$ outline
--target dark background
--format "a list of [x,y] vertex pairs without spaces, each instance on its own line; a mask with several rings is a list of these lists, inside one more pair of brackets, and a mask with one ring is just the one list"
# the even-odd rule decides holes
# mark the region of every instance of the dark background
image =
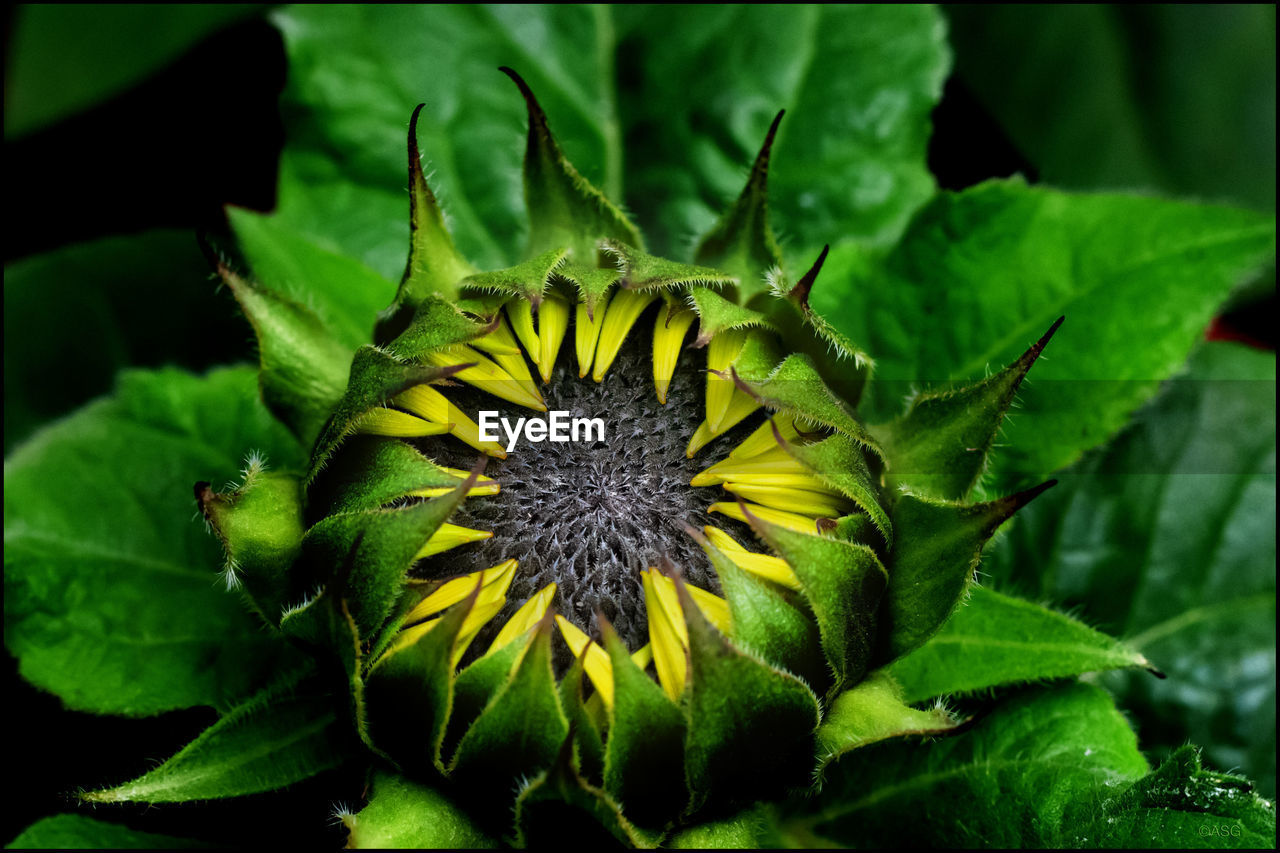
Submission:
[[[191,240],[157,274],[165,278],[139,284],[160,294],[173,287],[195,288],[179,327],[184,340],[167,349],[168,358],[195,369],[243,359],[248,333],[227,295],[217,293],[195,243],[195,230],[224,231],[223,204],[233,204],[266,211],[274,205],[276,166],[284,135],[278,104],[288,69],[281,37],[269,23],[257,18],[234,23],[201,41],[162,71],[111,99],[31,133],[5,140],[6,195],[5,264],[99,237],[168,228],[191,231]],[[0,840],[7,842],[39,817],[77,809],[72,793],[78,788],[104,787],[141,774],[180,748],[216,718],[210,709],[177,712],[139,722],[63,711],[57,698],[34,689],[17,677],[15,660],[5,655],[9,745],[4,825]],[[341,847],[346,834],[332,818],[332,804],[360,800],[360,780],[340,771],[308,781],[289,792],[189,806],[118,806],[103,815],[153,831],[242,844],[308,849]],[[958,47],[957,67],[936,110],[928,163],[942,189],[961,189],[990,178],[1020,174],[1037,181],[1038,169],[1008,137],[965,79],[965,56]],[[1246,337],[1274,348],[1274,287],[1221,317],[1214,334]],[[67,392],[34,416],[53,417],[110,388],[111,374],[87,370],[83,376],[63,378]],[[95,333],[83,305],[58,305],[63,323]],[[6,451],[31,427],[6,417]],[[4,13],[6,58],[10,56],[15,19],[12,5]],[[964,14],[952,27],[975,26],[971,13]],[[147,364],[147,347],[139,346],[134,364]],[[167,330],[143,329],[138,335],[165,335]],[[110,309],[127,313],[128,305],[112,304]]]

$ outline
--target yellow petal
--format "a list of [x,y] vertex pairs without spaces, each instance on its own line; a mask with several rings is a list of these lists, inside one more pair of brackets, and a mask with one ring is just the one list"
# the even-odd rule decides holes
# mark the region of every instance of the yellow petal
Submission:
[[709,525],[704,527],[704,531],[711,543],[739,568],[763,578],[797,591],[801,590],[801,585],[793,570],[786,561],[778,557],[749,551],[726,533],[718,528]]
[[648,616],[649,634],[659,681],[663,689],[672,700],[676,702],[683,691],[687,675],[687,630],[677,601],[673,583],[670,587],[660,582],[669,580],[653,570],[642,572],[642,579]]
[[645,670],[653,660],[653,650],[651,644],[647,643],[635,652],[630,655],[631,659],[640,670]]
[[515,641],[540,622],[544,617],[554,597],[557,587],[556,583],[551,583],[527,600],[506,623],[491,644],[488,653],[496,651]]
[[503,351],[498,352],[490,351],[493,360],[502,368],[534,398],[542,400],[541,394],[514,336],[509,329],[505,320],[500,317],[500,322],[497,330],[489,336],[500,335]]
[[686,458],[691,458],[713,438],[730,430],[758,408],[760,404],[756,399],[737,388],[730,388],[729,405],[720,420],[718,427],[713,427],[709,420],[705,420],[695,433],[686,450]]
[[[466,470],[455,468],[440,466],[441,470],[461,480],[465,480],[469,477],[471,472]],[[496,482],[493,478],[480,474],[477,478],[476,482],[481,484],[488,483],[492,483]]]
[[510,559],[494,567],[446,581],[415,606],[405,617],[405,624],[411,624],[439,612],[467,598],[479,583],[481,587],[476,603],[491,601],[506,595],[519,563],[514,559]]
[[[484,603],[477,601],[467,615],[454,642],[452,657],[452,665],[456,667],[470,644],[481,628],[501,610],[505,603],[505,596],[496,600]],[[442,617],[437,617],[402,630],[388,647],[384,657],[415,643],[438,624]]]
[[535,329],[531,303],[525,299],[517,297],[506,304],[505,309],[515,334],[533,362],[538,363],[540,356],[540,347],[538,334]]
[[827,493],[784,486],[746,484],[735,482],[724,483],[723,489],[742,498],[765,506],[809,516],[835,518],[845,515],[853,509],[852,502]]
[[[500,485],[495,482],[477,484],[467,491],[465,497],[493,496],[500,493]],[[439,497],[451,493],[455,487],[441,486],[413,490],[407,493],[408,496],[415,497],[430,498]]]
[[394,397],[393,403],[427,420],[451,426],[449,432],[471,447],[498,458],[505,458],[507,454],[498,442],[481,442],[478,425],[435,388],[428,385],[418,385]]
[[677,364],[684,339],[695,318],[694,312],[688,309],[680,308],[673,312],[669,310],[660,310],[656,318],[653,346],[653,361],[655,385],[659,402],[665,404],[671,380]]
[[555,620],[570,650],[575,657],[583,657],[585,648],[584,668],[586,673],[607,707],[612,707],[614,696],[614,687],[611,661],[606,651],[593,641],[582,631],[562,616],[556,615]]
[[539,396],[534,396],[502,368],[474,348],[464,345],[456,345],[430,352],[425,359],[436,366],[448,367],[464,364],[469,365],[452,376],[458,380],[470,384],[490,394],[518,405],[544,412],[548,408]]
[[499,314],[496,326],[493,331],[472,341],[472,345],[477,349],[492,355],[503,355],[518,354],[522,352],[505,319]]
[[592,373],[593,381],[601,382],[617,355],[627,335],[644,310],[655,300],[659,298],[656,294],[649,294],[620,288],[614,295],[604,318],[597,345]]
[[721,332],[713,337],[708,345],[708,369],[706,389],[706,421],[713,432],[719,429],[728,411],[735,387],[731,379],[718,376],[716,372],[725,372],[741,352],[747,336],[746,329],[735,329]]
[[606,295],[598,299],[594,312],[594,316],[590,316],[585,302],[579,302],[576,307],[575,322],[575,347],[580,378],[586,377],[590,373],[599,336],[603,323],[610,297]]
[[723,633],[727,634],[731,627],[731,618],[728,604],[726,600],[707,591],[687,583],[685,587],[691,599],[708,621]]
[[462,545],[491,538],[493,534],[488,531],[480,531],[445,522],[432,535],[427,542],[415,556],[415,560],[438,554]]
[[[751,515],[768,522],[802,533],[816,534],[818,530],[815,518],[762,506],[757,504],[747,504],[746,509]],[[718,512],[747,523],[747,517],[737,502],[717,502],[708,507],[708,512]]]
[[392,409],[379,407],[371,410],[359,419],[355,429],[357,433],[394,437],[419,437],[442,434],[450,431],[451,424],[431,422],[410,414]]
[[776,425],[784,441],[793,441],[800,437],[792,416],[779,414],[761,424],[755,431],[727,454],[729,459],[747,459],[779,447],[772,427]]
[[539,305],[538,316],[539,354],[537,361],[540,374],[544,382],[549,381],[562,343],[568,327],[570,308],[569,302],[557,295],[547,294]]
[[690,481],[690,485],[699,486],[714,485],[732,477],[759,474],[807,474],[809,469],[780,447],[745,460],[725,459],[708,467],[698,474]]

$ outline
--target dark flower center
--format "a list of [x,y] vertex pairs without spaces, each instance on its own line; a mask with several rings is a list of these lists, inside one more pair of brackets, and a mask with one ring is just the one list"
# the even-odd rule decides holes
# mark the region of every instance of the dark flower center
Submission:
[[[492,635],[522,603],[552,581],[558,585],[555,608],[572,622],[598,638],[597,611],[606,616],[632,651],[648,641],[641,570],[669,561],[691,584],[719,593],[719,584],[704,553],[684,527],[711,524],[730,528],[734,536],[748,536],[736,522],[705,512],[713,497],[710,491],[689,486],[690,478],[729,449],[724,435],[689,460],[684,449],[704,416],[705,358],[702,351],[683,351],[665,406],[655,396],[651,355],[652,309],[636,324],[603,382],[578,377],[571,325],[551,379],[542,389],[548,409],[568,411],[570,417],[601,418],[605,424],[604,441],[520,443],[505,460],[491,459],[484,472],[501,483],[500,495],[467,499],[450,521],[494,533],[491,539],[449,551],[421,563],[415,574],[442,577],[478,571],[513,557],[520,562],[503,613],[489,624]],[[473,419],[479,409],[499,410],[513,425],[518,417],[545,417],[467,388],[448,391],[455,403]],[[423,449],[445,465],[470,468],[475,452],[437,439]],[[475,646],[487,647],[483,633]]]

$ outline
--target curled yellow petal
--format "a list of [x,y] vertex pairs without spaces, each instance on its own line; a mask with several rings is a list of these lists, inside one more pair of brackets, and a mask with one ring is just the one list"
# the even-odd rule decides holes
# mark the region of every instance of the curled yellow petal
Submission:
[[544,617],[554,597],[557,587],[556,583],[551,583],[528,599],[505,624],[491,644],[489,652],[497,651],[518,639],[541,621]]
[[537,362],[540,374],[544,382],[549,381],[562,343],[567,330],[570,313],[570,303],[559,295],[547,294],[540,304],[538,312],[538,327],[539,355]]
[[355,431],[359,433],[392,437],[419,437],[442,434],[450,431],[451,424],[431,422],[407,413],[392,409],[379,407],[371,410],[357,421]]
[[472,385],[490,394],[518,405],[539,411],[546,411],[547,407],[540,396],[534,396],[501,367],[474,348],[464,345],[455,345],[430,352],[425,359],[436,366],[447,367],[468,365],[452,376],[458,380]]
[[695,433],[686,450],[686,458],[691,458],[713,438],[727,432],[760,407],[760,403],[750,395],[736,388],[731,387],[728,404],[717,426],[712,426],[710,420],[704,420]]
[[765,506],[809,516],[834,518],[845,515],[854,508],[851,502],[826,492],[820,492],[786,486],[764,485],[756,485],[737,482],[729,482],[724,484],[723,488],[736,496]]
[[620,288],[615,294],[604,317],[596,349],[592,375],[594,381],[601,382],[615,359],[627,335],[644,310],[655,300],[659,298],[656,294],[649,294]]
[[690,484],[694,486],[703,486],[714,485],[731,478],[761,474],[808,474],[809,469],[781,448],[777,448],[747,460],[725,459],[708,467],[691,479]]
[[427,420],[449,426],[449,432],[470,446],[490,456],[505,458],[507,454],[499,443],[481,441],[478,425],[439,391],[428,385],[419,385],[405,391],[393,398],[395,404]]
[[415,560],[438,554],[462,545],[491,538],[493,534],[489,531],[480,531],[445,522],[433,534],[415,556]]
[[796,427],[794,418],[789,415],[779,414],[763,423],[728,454],[728,459],[741,460],[751,458],[770,450],[778,449],[778,445],[773,428],[775,424],[784,441],[793,441],[799,438],[800,434]]
[[554,619],[572,654],[576,657],[583,658],[585,649],[584,670],[607,707],[613,707],[614,688],[612,664],[607,652],[597,643],[591,640],[586,633],[558,614]]
[[[814,534],[818,532],[816,518],[763,506],[756,504],[746,504],[746,509],[751,515],[768,522],[802,533]],[[717,502],[708,507],[708,512],[718,512],[747,523],[747,516],[737,502]]]
[[505,596],[518,566],[518,560],[510,559],[494,567],[446,581],[409,611],[405,618],[405,624],[413,623],[439,612],[467,598],[479,583],[481,587],[476,604],[492,601]]
[[[519,344],[500,314],[498,326],[493,333],[475,342],[476,347],[486,351],[499,366],[504,370],[534,398],[542,400],[541,394],[534,380]],[[497,342],[488,349],[481,345],[480,341],[488,341],[496,339]]]
[[724,331],[715,335],[708,344],[707,364],[708,370],[706,384],[706,421],[710,429],[716,434],[728,412],[735,387],[734,383],[729,379],[716,374],[726,372],[741,352],[746,340],[747,332],[744,328]]
[[686,308],[680,308],[674,311],[660,310],[656,319],[653,344],[653,362],[655,386],[659,403],[665,404],[671,380],[677,364],[684,339],[695,318],[695,312]]
[[[471,472],[463,469],[441,466],[440,470],[460,480],[465,480],[470,476]],[[492,478],[481,474],[477,476],[477,483],[483,484],[497,482]]]
[[[465,497],[493,496],[500,493],[500,485],[494,482],[473,485],[467,492]],[[407,496],[429,498],[440,497],[453,491],[455,487],[441,486],[413,490],[407,493]]]
[[475,348],[492,355],[501,355],[520,354],[522,350],[503,317],[499,315],[494,329],[487,334],[475,339],[471,343]]
[[585,302],[579,302],[576,307],[575,322],[575,347],[578,365],[579,378],[586,377],[591,371],[597,343],[609,302],[609,298],[607,294],[598,300],[594,312],[594,316],[590,316]]
[[[452,665],[456,667],[472,641],[484,625],[500,611],[505,603],[505,597],[501,597],[494,601],[484,602],[477,601],[467,615],[454,642],[452,657]],[[389,655],[402,648],[415,643],[438,624],[442,617],[437,617],[402,630],[388,647],[386,654]]]
[[687,630],[676,596],[674,585],[667,587],[661,580],[671,582],[652,569],[641,574],[648,616],[649,635],[659,682],[663,689],[673,701],[677,701],[684,688],[687,675]]
[[725,532],[713,526],[704,526],[704,531],[711,543],[739,568],[757,576],[797,591],[801,590],[801,584],[794,571],[786,561],[776,556],[749,551]]
[[515,335],[524,347],[530,358],[534,363],[538,363],[540,358],[540,347],[538,334],[535,328],[534,323],[531,303],[523,298],[516,298],[506,304],[505,309]]

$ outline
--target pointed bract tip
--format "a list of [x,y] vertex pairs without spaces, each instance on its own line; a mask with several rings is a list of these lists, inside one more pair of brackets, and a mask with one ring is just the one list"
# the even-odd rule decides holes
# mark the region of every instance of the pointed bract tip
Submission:
[[1027,350],[1019,360],[1028,367],[1038,358],[1054,335],[1065,319],[1065,315],[1057,318],[1047,331]]
[[518,73],[508,66],[500,66],[498,70],[504,73],[516,84],[525,100],[531,119],[537,119],[539,123],[545,126],[545,114],[528,84]]
[[758,180],[762,190],[766,179],[771,152],[779,126],[786,110],[780,110],[772,121],[763,143],[752,168],[752,176],[748,183],[748,188],[743,192],[749,192],[752,185]]
[[1007,517],[1028,504],[1034,499],[1057,484],[1057,479],[1051,479],[1045,482],[1033,487],[997,500],[996,504],[1000,506],[1004,516]]
[[788,297],[807,309],[809,296],[815,281],[829,253],[829,243],[823,247],[819,256],[813,265],[789,292]]

